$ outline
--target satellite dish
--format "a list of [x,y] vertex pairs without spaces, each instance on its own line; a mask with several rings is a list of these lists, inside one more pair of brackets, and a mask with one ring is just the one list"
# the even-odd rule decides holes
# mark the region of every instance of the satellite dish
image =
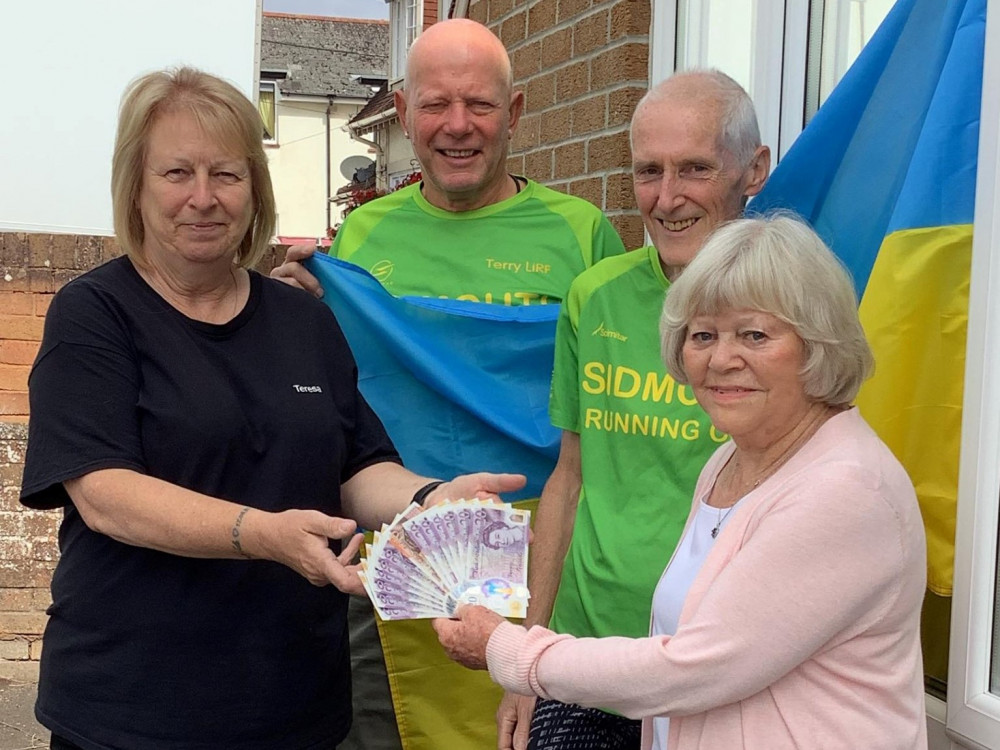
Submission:
[[374,164],[373,160],[368,157],[361,155],[355,155],[345,158],[340,166],[340,171],[343,177],[349,181],[354,180],[355,173],[359,170],[363,170],[369,168]]

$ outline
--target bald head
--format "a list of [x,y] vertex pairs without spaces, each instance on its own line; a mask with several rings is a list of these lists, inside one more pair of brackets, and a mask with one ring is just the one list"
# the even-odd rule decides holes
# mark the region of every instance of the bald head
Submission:
[[665,102],[676,101],[702,110],[706,117],[716,118],[723,148],[732,153],[741,164],[747,164],[761,144],[759,127],[752,100],[739,83],[721,71],[713,69],[704,69],[678,72],[650,89],[637,105],[632,120],[632,130],[640,119],[647,116]]
[[484,25],[469,19],[460,18],[442,21],[434,24],[417,37],[409,51],[404,81],[404,89],[409,89],[419,85],[421,75],[428,66],[441,61],[472,62],[495,70],[495,74],[509,93],[513,87],[512,69],[508,54],[500,39]]
[[483,25],[466,19],[453,19],[432,25],[417,38],[409,53],[404,88],[393,93],[396,109],[421,167],[423,177],[421,194],[433,205],[451,211],[473,210],[505,199],[517,192],[516,182],[505,172],[509,143],[523,108],[523,94],[513,91],[510,60],[501,41]]

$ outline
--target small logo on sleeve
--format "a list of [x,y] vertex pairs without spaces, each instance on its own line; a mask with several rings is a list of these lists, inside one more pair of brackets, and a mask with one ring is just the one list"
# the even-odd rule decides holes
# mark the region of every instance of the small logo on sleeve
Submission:
[[321,387],[317,385],[303,385],[293,384],[293,388],[296,392],[301,393],[321,393],[323,392]]
[[592,332],[591,336],[598,336],[606,338],[609,338],[624,342],[628,340],[628,336],[616,331],[606,328],[603,320],[596,329]]

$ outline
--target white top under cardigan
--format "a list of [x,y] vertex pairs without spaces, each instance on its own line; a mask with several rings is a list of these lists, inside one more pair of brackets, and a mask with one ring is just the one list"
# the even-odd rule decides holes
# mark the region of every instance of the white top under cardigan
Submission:
[[[674,554],[660,579],[653,596],[651,635],[675,635],[685,599],[694,580],[717,539],[744,498],[740,498],[734,505],[728,508],[718,508],[708,505],[703,498],[699,503],[698,512],[684,532]],[[653,719],[653,741],[652,750],[667,750],[667,741],[670,720],[668,716],[658,716]]]

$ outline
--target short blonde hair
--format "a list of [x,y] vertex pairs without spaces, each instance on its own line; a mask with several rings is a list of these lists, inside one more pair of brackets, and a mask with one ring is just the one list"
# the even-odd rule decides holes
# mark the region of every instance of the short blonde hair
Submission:
[[118,241],[126,254],[139,265],[144,265],[143,244],[145,233],[139,205],[149,133],[156,119],[163,114],[181,111],[192,115],[204,131],[229,150],[246,158],[249,166],[254,213],[250,226],[237,251],[235,261],[242,267],[254,266],[268,249],[275,231],[276,211],[267,160],[262,144],[262,124],[256,107],[233,85],[217,77],[189,67],[150,73],[132,81],[123,95],[113,156],[111,185],[114,227]]
[[859,320],[854,286],[845,267],[806,223],[787,214],[775,214],[760,218],[736,220],[719,226],[668,292],[660,323],[662,357],[670,374],[680,383],[688,383],[683,364],[683,351],[689,320],[700,315],[713,315],[732,310],[750,309],[769,313],[791,325],[804,343],[805,358],[800,375],[807,397],[837,407],[851,403],[873,368],[873,358]]

